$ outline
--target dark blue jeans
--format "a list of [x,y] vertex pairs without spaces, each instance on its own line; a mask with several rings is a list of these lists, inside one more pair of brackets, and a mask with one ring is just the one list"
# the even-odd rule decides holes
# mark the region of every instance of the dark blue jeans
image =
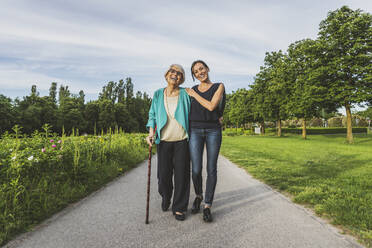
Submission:
[[222,134],[220,128],[191,128],[190,131],[189,147],[192,164],[192,178],[196,195],[203,196],[202,183],[202,161],[203,157],[204,145],[206,145],[207,155],[207,175],[205,196],[204,200],[205,204],[211,206],[213,201],[215,189],[217,181],[217,161],[222,139]]

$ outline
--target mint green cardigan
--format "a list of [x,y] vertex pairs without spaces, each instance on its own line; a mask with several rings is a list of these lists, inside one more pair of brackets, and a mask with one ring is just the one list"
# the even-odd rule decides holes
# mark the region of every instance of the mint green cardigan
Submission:
[[[155,143],[159,145],[161,138],[161,132],[162,128],[166,125],[167,121],[167,115],[166,110],[164,104],[164,91],[165,87],[157,90],[154,94],[149,112],[149,118],[146,126],[147,128],[151,127],[155,129],[156,126],[156,136]],[[188,117],[190,109],[190,98],[185,89],[180,87],[179,98],[175,112],[175,118],[178,122],[185,130],[188,138],[189,128],[189,121]]]

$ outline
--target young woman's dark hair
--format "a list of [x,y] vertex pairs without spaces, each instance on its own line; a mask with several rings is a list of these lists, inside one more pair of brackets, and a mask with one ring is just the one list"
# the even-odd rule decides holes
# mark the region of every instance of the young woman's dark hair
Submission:
[[209,68],[205,62],[201,60],[197,60],[193,62],[191,66],[191,73],[193,81],[195,81],[194,75],[193,72],[193,67],[194,67],[196,63],[200,63],[203,64],[209,71]]

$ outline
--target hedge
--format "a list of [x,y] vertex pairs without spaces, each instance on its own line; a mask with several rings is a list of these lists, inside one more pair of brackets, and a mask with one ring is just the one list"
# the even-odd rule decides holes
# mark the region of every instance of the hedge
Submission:
[[[307,128],[306,131],[307,134],[346,134],[347,132],[347,128],[340,127],[338,128]],[[282,128],[282,133],[302,134],[302,128]],[[352,128],[352,132],[355,133],[367,133],[367,128],[363,127],[364,128],[357,127],[359,128]],[[275,128],[267,128],[265,131],[268,133],[274,133],[278,130]]]

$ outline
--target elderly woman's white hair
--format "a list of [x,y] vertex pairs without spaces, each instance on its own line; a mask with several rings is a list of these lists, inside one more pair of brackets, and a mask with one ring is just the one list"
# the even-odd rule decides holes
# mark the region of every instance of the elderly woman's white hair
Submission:
[[185,72],[182,66],[178,64],[174,64],[170,65],[170,66],[164,75],[166,79],[168,72],[169,74],[169,70],[173,69],[177,69],[176,70],[181,72],[182,74],[182,78],[180,84],[184,83],[185,79]]

